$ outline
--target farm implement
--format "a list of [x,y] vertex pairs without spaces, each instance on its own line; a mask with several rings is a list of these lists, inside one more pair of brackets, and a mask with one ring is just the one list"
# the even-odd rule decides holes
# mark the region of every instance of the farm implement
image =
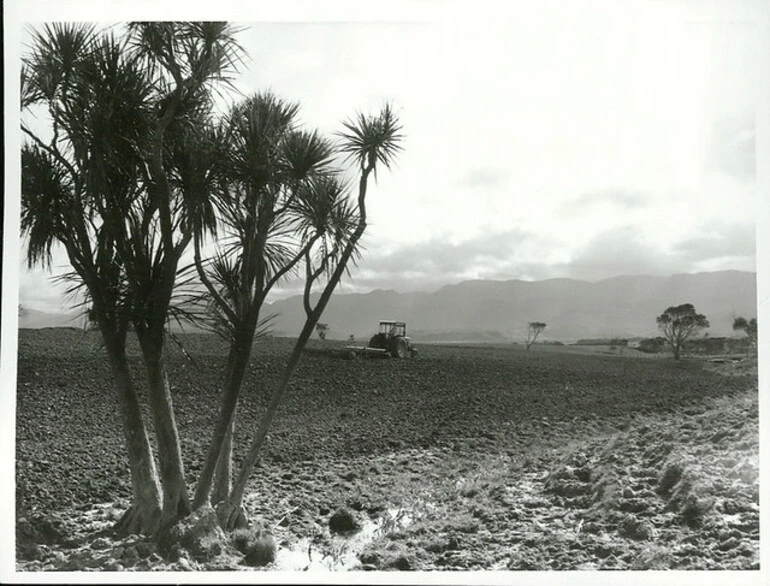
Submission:
[[417,355],[417,349],[412,345],[411,340],[406,334],[406,322],[382,320],[379,323],[379,331],[371,338],[367,347],[353,346],[348,346],[344,349],[352,356],[375,357],[390,358],[388,357],[400,358],[413,357]]

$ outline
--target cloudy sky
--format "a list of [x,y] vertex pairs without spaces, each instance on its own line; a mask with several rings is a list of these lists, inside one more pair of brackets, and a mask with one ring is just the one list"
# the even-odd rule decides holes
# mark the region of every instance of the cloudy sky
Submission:
[[[349,292],[376,289],[429,290],[466,279],[538,279],[568,277],[596,280],[621,274],[664,274],[732,269],[755,271],[756,163],[755,148],[761,53],[768,48],[756,25],[760,2],[594,1],[577,2],[417,2],[387,15],[340,10],[305,12],[288,10],[270,17],[247,15],[241,40],[250,57],[236,87],[245,93],[270,89],[281,96],[301,103],[303,121],[330,134],[357,111],[372,112],[389,100],[400,115],[406,137],[403,152],[392,172],[381,172],[368,200],[370,221],[364,257],[343,288]],[[20,261],[20,302],[39,309],[59,309],[60,301],[47,273],[26,270]],[[276,296],[289,294],[294,284],[288,283]],[[66,270],[64,257],[59,255],[58,271]]]

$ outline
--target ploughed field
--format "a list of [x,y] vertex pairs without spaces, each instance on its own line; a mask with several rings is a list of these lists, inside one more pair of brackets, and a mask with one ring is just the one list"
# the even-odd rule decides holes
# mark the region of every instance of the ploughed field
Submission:
[[[249,516],[271,529],[278,543],[278,557],[267,569],[593,569],[702,568],[757,569],[759,557],[757,363],[713,365],[700,360],[642,359],[629,352],[622,356],[584,355],[510,347],[420,346],[418,359],[342,359],[341,343],[315,341],[307,349],[255,470],[246,504]],[[201,556],[182,551],[170,559],[159,556],[151,540],[142,537],[114,538],[108,530],[128,501],[130,485],[120,420],[98,334],[66,329],[19,331],[16,469],[17,563],[22,570],[88,569],[119,570],[249,569],[241,554],[228,547]],[[178,335],[189,358],[170,340],[167,365],[190,486],[198,474],[217,411],[225,345],[212,335]],[[294,341],[268,337],[256,343],[239,408],[235,442],[235,470]],[[341,537],[330,532],[330,517],[349,512],[361,530]],[[129,350],[140,391],[144,382],[137,347]]]

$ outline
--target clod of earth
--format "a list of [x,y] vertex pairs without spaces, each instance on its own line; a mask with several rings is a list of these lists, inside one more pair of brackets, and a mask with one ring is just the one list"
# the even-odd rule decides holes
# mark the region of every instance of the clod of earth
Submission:
[[668,496],[672,490],[679,482],[684,474],[685,468],[683,464],[678,462],[668,463],[658,482],[657,489],[660,495]]
[[340,508],[332,514],[329,520],[329,529],[334,533],[348,533],[359,530],[362,527],[355,513],[349,509],[345,508]]
[[618,528],[618,533],[622,536],[630,539],[642,541],[651,540],[654,536],[654,528],[650,522],[631,516],[626,516],[621,522]]

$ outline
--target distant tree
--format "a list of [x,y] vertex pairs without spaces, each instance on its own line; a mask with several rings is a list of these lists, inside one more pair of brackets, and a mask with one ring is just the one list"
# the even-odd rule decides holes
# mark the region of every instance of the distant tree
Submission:
[[98,320],[95,308],[91,305],[84,313],[83,318],[83,331],[89,331],[98,330]]
[[324,323],[317,323],[315,327],[317,333],[318,333],[319,337],[321,340],[325,340],[328,329],[328,324]]
[[738,317],[734,319],[733,330],[737,331],[740,330],[744,331],[748,337],[749,341],[749,352],[757,347],[758,329],[757,318],[751,318],[749,321],[742,317]]
[[687,303],[677,306],[672,306],[666,309],[664,313],[659,316],[656,321],[666,340],[671,347],[673,354],[675,360],[679,360],[682,347],[688,338],[697,332],[710,326],[708,319],[702,314],[698,314],[692,304]]
[[529,350],[530,346],[534,343],[539,335],[543,332],[547,325],[546,323],[540,322],[530,322],[527,327],[527,332],[525,341],[527,350]]

